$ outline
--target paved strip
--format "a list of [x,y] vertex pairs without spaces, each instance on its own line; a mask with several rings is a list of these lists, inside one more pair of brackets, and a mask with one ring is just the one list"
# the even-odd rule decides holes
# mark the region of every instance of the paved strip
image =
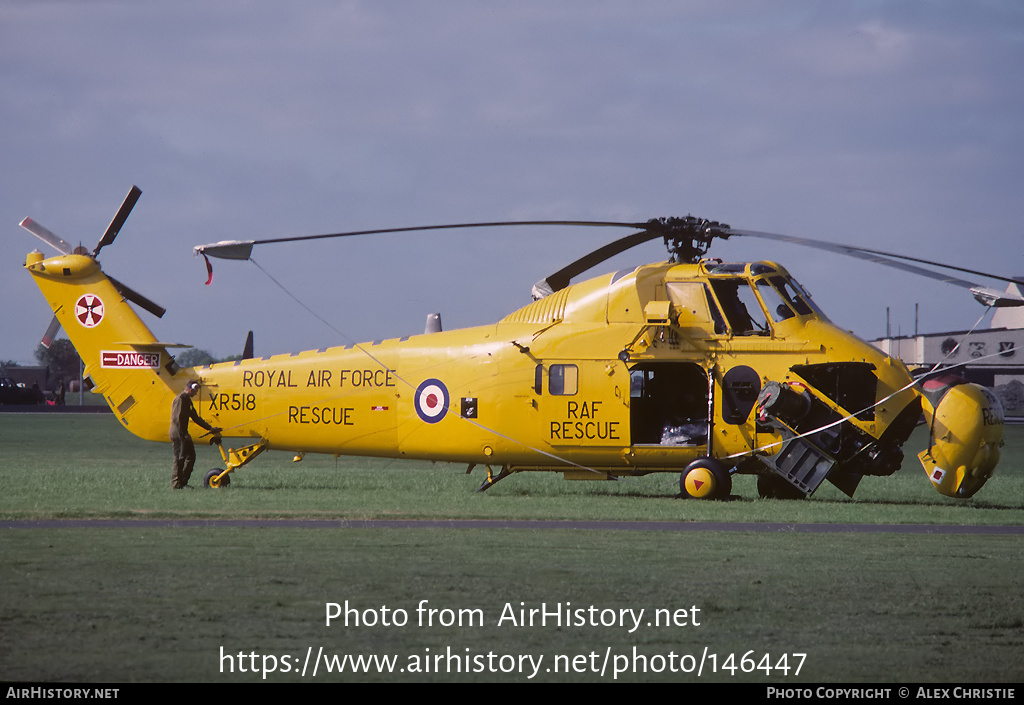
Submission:
[[437,529],[590,530],[688,532],[825,533],[873,533],[971,535],[1024,535],[1024,525],[941,525],[919,524],[809,524],[754,522],[672,522],[541,520],[420,520],[412,519],[388,520],[248,519],[69,519],[65,520],[24,520],[0,521],[0,529],[119,528],[301,528],[324,529]]

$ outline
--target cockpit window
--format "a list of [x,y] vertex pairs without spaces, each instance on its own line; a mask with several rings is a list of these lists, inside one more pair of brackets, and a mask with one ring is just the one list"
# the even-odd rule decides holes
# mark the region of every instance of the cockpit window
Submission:
[[787,303],[779,292],[765,279],[761,279],[756,282],[758,292],[769,314],[775,322],[779,322],[794,317],[794,311]]
[[723,335],[727,333],[725,322],[710,292],[702,282],[667,282],[666,287],[669,299],[678,310],[690,312],[697,321],[713,321],[716,335]]
[[716,279],[711,279],[711,285],[734,335],[769,335],[769,328],[765,315],[752,289],[745,279]]
[[[773,276],[764,276],[753,282],[738,276],[713,276],[704,281],[678,281],[666,282],[667,296],[676,310],[690,314],[697,321],[713,322],[715,335],[771,335],[770,322],[777,323],[796,316],[816,314],[828,320],[798,283],[787,276],[778,274],[776,268],[765,266],[764,271],[777,273]],[[708,270],[717,274],[742,266],[720,264]]]
[[814,312],[826,320],[829,320],[813,301],[810,296],[795,280],[785,277],[772,277],[771,281],[798,315],[806,315]]

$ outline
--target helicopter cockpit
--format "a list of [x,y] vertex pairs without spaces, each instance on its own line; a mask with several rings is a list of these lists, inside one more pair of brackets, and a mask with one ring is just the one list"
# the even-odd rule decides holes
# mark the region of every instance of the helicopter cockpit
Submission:
[[696,319],[714,322],[714,335],[753,336],[771,336],[772,326],[792,318],[813,315],[828,320],[809,295],[787,272],[771,262],[750,263],[702,263],[707,276],[706,282],[686,281],[666,281],[669,299],[678,310],[692,312]]

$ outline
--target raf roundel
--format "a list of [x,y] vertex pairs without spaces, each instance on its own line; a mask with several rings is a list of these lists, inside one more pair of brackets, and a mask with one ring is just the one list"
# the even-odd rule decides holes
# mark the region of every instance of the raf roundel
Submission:
[[415,405],[418,416],[426,423],[436,423],[443,419],[446,414],[449,404],[449,393],[444,383],[437,379],[427,379],[418,386],[415,395]]
[[76,301],[74,313],[77,319],[82,326],[86,328],[92,328],[98,325],[102,321],[104,314],[104,305],[101,299],[97,296],[93,294],[84,294]]

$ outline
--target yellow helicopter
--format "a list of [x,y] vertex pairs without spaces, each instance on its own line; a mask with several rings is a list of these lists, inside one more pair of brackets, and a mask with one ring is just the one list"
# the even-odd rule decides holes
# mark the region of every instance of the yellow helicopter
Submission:
[[[798,282],[773,262],[728,263],[703,258],[715,237],[757,236],[833,250],[966,286],[987,306],[1024,305],[1022,299],[910,264],[946,265],[842,245],[745,230],[692,217],[655,219],[642,223],[555,221],[480,223],[388,229],[257,241],[225,241],[194,248],[204,256],[247,260],[255,245],[294,240],[467,227],[552,226],[628,227],[636,231],[576,261],[534,286],[535,301],[490,325],[451,331],[431,329],[420,335],[261,358],[252,357],[251,339],[242,360],[180,369],[171,351],[184,345],[158,341],[127,302],[161,316],[164,309],[103,272],[96,256],[116,237],[141,192],[134,186],[94,251],[76,249],[28,218],[21,225],[62,253],[48,259],[35,250],[25,264],[56,314],[46,338],[62,326],[85,362],[85,374],[127,430],[144,439],[167,442],[171,402],[192,379],[201,383],[198,412],[237,443],[227,451],[215,436],[225,467],[209,471],[203,483],[212,489],[229,485],[231,474],[268,449],[305,453],[439,460],[487,468],[481,491],[516,472],[555,471],[570,479],[602,480],[664,472],[679,473],[682,497],[728,499],[734,473],[756,474],[761,497],[809,497],[827,479],[851,498],[864,475],[890,475],[901,466],[903,445],[923,416],[930,429],[928,447],[918,455],[929,481],[943,496],[971,498],[994,472],[1002,446],[1003,414],[999,401],[986,389],[944,372],[915,378],[904,364],[832,324]],[[570,284],[572,278],[630,246],[662,237],[671,259]]]

